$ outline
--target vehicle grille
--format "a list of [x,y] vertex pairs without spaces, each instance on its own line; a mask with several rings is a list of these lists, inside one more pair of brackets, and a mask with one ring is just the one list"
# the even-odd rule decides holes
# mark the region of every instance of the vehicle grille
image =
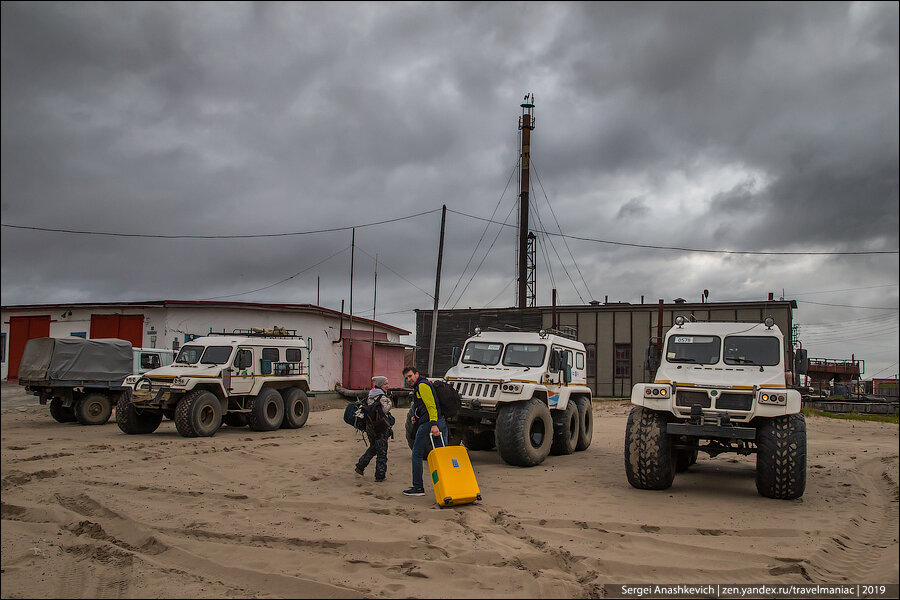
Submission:
[[720,397],[716,400],[716,409],[751,410],[753,400],[753,396],[750,394],[728,393],[722,393]]
[[499,389],[499,384],[493,383],[456,381],[452,383],[462,397],[471,398],[485,398],[483,399],[493,398],[497,393]]
[[688,391],[678,390],[676,393],[676,406],[689,407],[697,404],[702,408],[708,408],[712,405],[710,399],[706,392]]

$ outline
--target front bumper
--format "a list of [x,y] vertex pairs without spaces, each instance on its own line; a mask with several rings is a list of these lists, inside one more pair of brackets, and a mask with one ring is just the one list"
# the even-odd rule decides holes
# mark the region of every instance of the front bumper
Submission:
[[756,429],[751,427],[743,427],[723,425],[707,424],[675,423],[668,423],[666,429],[668,434],[683,436],[688,436],[709,439],[707,438],[754,440],[756,439]]

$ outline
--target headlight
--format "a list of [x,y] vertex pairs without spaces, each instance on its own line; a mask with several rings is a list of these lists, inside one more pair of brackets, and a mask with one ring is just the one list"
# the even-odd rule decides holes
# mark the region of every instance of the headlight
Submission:
[[524,387],[521,384],[511,383],[506,383],[501,385],[501,391],[509,393],[520,393]]
[[657,398],[664,399],[670,397],[670,388],[667,386],[655,386],[646,386],[644,389],[644,396],[650,398]]
[[759,401],[761,404],[786,405],[786,394],[783,392],[761,392],[759,396]]
[[130,375],[125,378],[124,384],[128,385],[133,385],[140,379],[140,375]]
[[187,379],[182,377],[175,377],[172,382],[173,387],[174,386],[185,386],[187,383]]

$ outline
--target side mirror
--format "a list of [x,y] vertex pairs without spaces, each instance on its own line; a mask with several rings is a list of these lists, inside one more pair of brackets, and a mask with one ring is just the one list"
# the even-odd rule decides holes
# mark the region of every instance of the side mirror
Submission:
[[458,364],[461,353],[461,349],[457,346],[453,346],[451,352],[451,366]]
[[559,355],[557,351],[551,351],[549,365],[549,370],[554,372],[559,370]]
[[809,368],[809,361],[807,349],[800,348],[795,351],[794,359],[795,365],[795,373],[806,375]]

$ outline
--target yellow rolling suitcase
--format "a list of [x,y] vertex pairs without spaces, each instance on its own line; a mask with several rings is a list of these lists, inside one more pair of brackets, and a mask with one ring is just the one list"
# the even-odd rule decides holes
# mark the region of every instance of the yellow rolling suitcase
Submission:
[[433,449],[428,455],[427,460],[432,479],[436,502],[440,507],[453,506],[471,503],[482,499],[475,475],[466,448],[459,446],[449,446],[435,447],[434,442],[435,437],[444,440],[439,436],[430,436]]

